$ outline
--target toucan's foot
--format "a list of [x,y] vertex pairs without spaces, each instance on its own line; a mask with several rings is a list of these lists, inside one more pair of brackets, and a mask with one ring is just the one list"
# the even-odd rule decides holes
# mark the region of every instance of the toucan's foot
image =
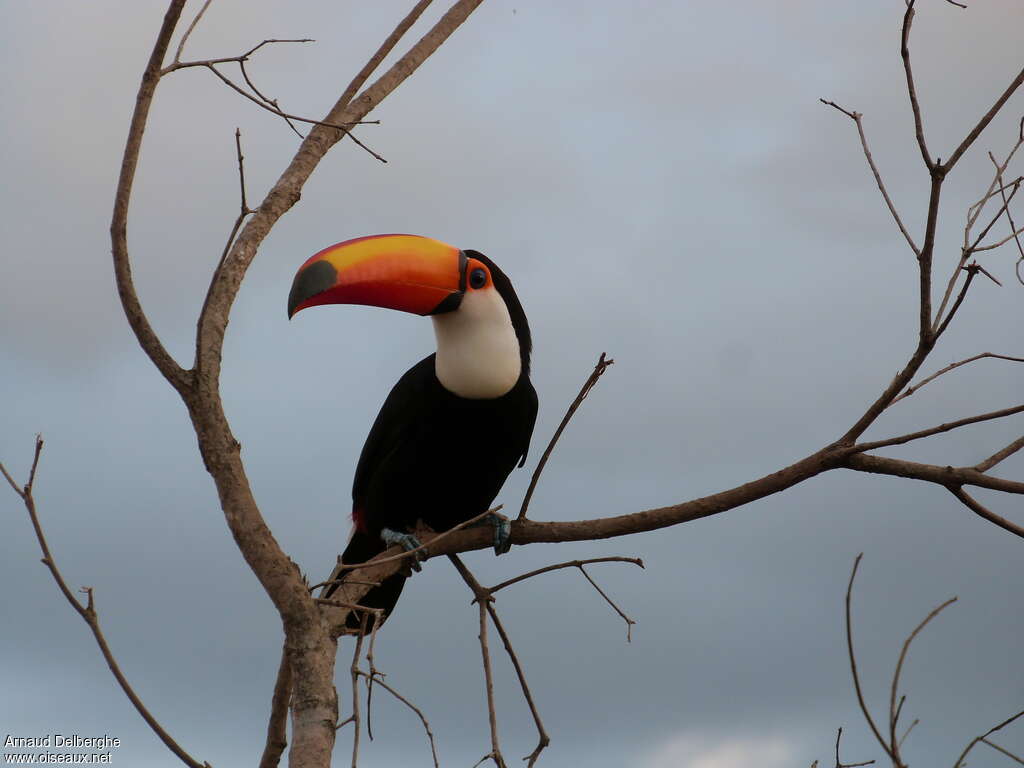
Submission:
[[494,536],[493,545],[495,554],[499,556],[510,551],[511,545],[511,522],[508,517],[499,513],[492,512],[473,526],[492,525],[494,530]]
[[398,545],[402,547],[407,551],[418,550],[409,561],[413,570],[418,572],[422,570],[420,562],[429,555],[425,549],[418,549],[422,546],[418,539],[412,534],[399,532],[388,528],[382,528],[380,536],[381,540],[389,546]]

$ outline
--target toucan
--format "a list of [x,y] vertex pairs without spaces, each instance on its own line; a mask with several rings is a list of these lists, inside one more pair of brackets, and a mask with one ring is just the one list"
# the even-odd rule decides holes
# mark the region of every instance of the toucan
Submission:
[[[431,316],[438,350],[411,367],[392,388],[370,429],[357,464],[352,489],[352,533],[339,563],[322,594],[328,598],[348,572],[341,565],[365,562],[395,543],[412,550],[419,543],[409,531],[420,520],[438,533],[486,512],[513,468],[524,464],[538,411],[538,398],[530,379],[531,334],[524,310],[508,277],[490,258],[475,250],[464,250],[430,238],[401,233],[357,238],[329,246],[309,258],[296,273],[288,300],[288,318],[309,307],[328,304],[362,304]],[[361,602],[365,607],[381,609],[384,618],[392,611],[408,576],[400,572],[370,590]],[[509,530],[507,521],[495,519],[495,551],[507,551]],[[346,625],[353,631],[374,626],[353,611]]]

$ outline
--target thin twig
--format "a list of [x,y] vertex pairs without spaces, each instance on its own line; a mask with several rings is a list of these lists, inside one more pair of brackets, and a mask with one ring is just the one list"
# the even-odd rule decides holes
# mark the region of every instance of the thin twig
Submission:
[[580,560],[572,560],[540,568],[507,580],[488,589],[492,594],[506,587],[544,573],[556,570],[573,567],[580,568],[584,565],[596,563],[611,562],[628,562],[643,568],[645,567],[642,559],[616,556],[610,556]]
[[1011,533],[1024,538],[1024,527],[1019,526],[992,512],[963,490],[962,486],[954,485],[946,486],[950,492],[967,507],[981,517]]
[[973,249],[973,252],[977,253],[978,252],[996,249],[1000,247],[1011,240],[1017,240],[1019,245],[1019,236],[1024,233],[1024,227],[1013,229],[1010,234],[996,242],[985,246],[980,246]]
[[363,671],[359,671],[359,674],[368,680],[368,684],[374,684],[383,688],[402,703],[412,710],[419,718],[425,730],[431,748],[432,758],[435,768],[439,768],[439,763],[436,751],[435,739],[427,719],[421,710],[412,703],[391,686],[383,681],[382,676],[375,676]]
[[952,168],[963,154],[968,149],[1001,109],[1006,102],[1024,81],[1024,68],[1022,68],[989,110],[979,121],[971,131],[954,151],[943,166],[943,170],[947,172]]
[[[1003,185],[1002,172],[1001,166],[990,151],[988,155],[996,170],[996,175],[1000,188],[1000,193],[1004,203],[1007,207],[1007,217],[1010,231],[1014,233],[1013,237],[1021,258],[1024,259],[1024,244],[1022,244],[1019,234],[1016,230],[1016,226],[1011,213],[1008,207],[1009,203],[1007,199]],[[1024,129],[1024,117],[1021,121],[1021,128]]]
[[[236,158],[238,167],[240,194],[240,209],[231,229],[217,264],[211,276],[211,286],[218,280],[226,259],[241,227],[247,217],[256,212],[247,205],[246,190],[244,172],[244,157],[242,153],[240,128],[236,127],[235,136]],[[202,325],[204,317],[209,310],[210,290],[208,289],[200,311],[198,325]]]
[[579,569],[590,583],[604,599],[619,615],[627,623],[627,642],[631,642],[631,628],[636,622],[624,613],[598,585],[587,572],[583,565],[579,565]]
[[988,352],[984,352],[974,356],[952,363],[924,379],[918,383],[909,387],[901,394],[892,401],[891,405],[913,394],[929,383],[942,375],[962,366],[981,359],[991,358],[1024,363],[1024,358],[1010,356]]
[[981,462],[973,467],[980,472],[986,472],[994,467],[998,464],[1024,447],[1024,435]]
[[896,756],[879,731],[864,700],[857,667],[852,636],[851,597],[853,584],[863,553],[859,553],[855,559],[848,585],[845,602],[846,629],[847,647],[851,670],[857,698],[860,708],[876,739],[888,756],[895,761]]
[[497,726],[497,720],[493,688],[493,678],[488,645],[487,632],[487,622],[486,601],[480,601],[479,610],[479,637],[485,676],[486,693],[491,740],[491,756],[500,768],[506,768],[499,744]]
[[902,444],[946,432],[969,425],[986,421],[1002,418],[1024,412],[1024,403],[1013,407],[961,419],[916,432],[881,440],[856,444],[850,449],[853,454],[861,453],[883,447]]
[[835,768],[860,768],[863,766],[874,764],[874,760],[848,764],[842,762],[840,756],[840,742],[843,729],[840,727],[837,731],[837,735],[835,745]]
[[930,612],[917,626],[906,639],[902,647],[892,679],[890,694],[890,742],[894,759],[902,764],[902,759],[899,754],[899,745],[903,740],[896,740],[896,730],[899,717],[899,712],[902,707],[903,698],[898,708],[896,704],[900,677],[911,643],[927,624],[947,607],[958,600],[956,596],[943,602]]
[[357,636],[350,669],[352,692],[352,711],[351,720],[354,725],[351,768],[358,768],[358,757],[360,742],[360,722],[359,688],[358,681],[360,672],[358,664],[368,620],[368,614],[364,613],[361,617],[360,631]]
[[992,748],[1015,761],[1019,764],[1024,765],[1024,760],[1006,749],[983,737],[981,741]]
[[213,0],[206,0],[190,24],[180,41],[174,56],[173,65],[178,65],[185,46],[188,39],[206,11],[211,4]]
[[[972,255],[972,247],[969,242],[971,230],[988,202],[998,191],[1002,197],[1004,210],[1008,208],[1010,200],[1005,194],[1005,189],[1011,185],[1016,191],[1024,177],[1019,177],[1010,184],[1005,186],[1001,181],[1002,176],[1015,154],[1024,142],[1023,134],[1011,149],[1002,165],[997,165],[996,172],[984,196],[977,202],[968,208],[966,224],[964,230],[963,244],[960,258],[947,283],[939,309],[936,317],[941,317],[950,298],[956,281],[960,275],[960,271]],[[976,239],[975,246],[980,241]]]
[[[239,68],[243,78],[251,90],[261,99],[276,110],[280,111],[280,106],[277,99],[271,99],[263,94],[256,86],[249,76],[245,66],[245,61],[238,61]],[[295,134],[301,139],[306,137],[299,131],[289,117],[284,117],[283,119]]]
[[362,124],[375,124],[379,121],[360,121],[344,124],[321,121],[285,112],[248,93],[219,71],[213,63],[204,65],[219,78],[225,84],[263,109],[285,119],[289,119],[313,125],[324,126],[340,130],[361,148],[382,163],[388,163],[385,158],[370,148],[352,134],[351,127]]
[[550,738],[544,726],[534,701],[523,670],[509,638],[499,618],[492,601],[483,601],[503,643],[505,649],[516,672],[523,693],[526,700],[538,732],[538,744],[532,752],[522,759],[527,762],[527,768],[533,768],[542,751],[550,744]]
[[376,669],[374,652],[377,633],[384,619],[384,613],[383,609],[374,609],[374,621],[370,636],[370,641],[366,656],[367,663],[369,670],[369,677],[367,681],[367,732],[371,741],[373,740],[372,725],[372,698],[374,679],[378,675],[383,679],[384,673]]
[[909,37],[914,16],[914,0],[908,0],[902,27],[901,44],[901,54],[904,66],[908,93],[912,108],[915,126],[915,133],[922,157],[927,168],[932,171],[936,164],[932,160],[927,148],[925,140],[920,106],[918,100],[912,72],[909,47]]
[[1018,141],[1011,150],[1006,160],[997,168],[997,172],[982,198],[968,207],[962,248],[969,249],[970,233],[987,204],[998,192],[1001,196],[1004,191],[1020,184],[1024,177],[1019,177],[1009,182],[1001,181],[1001,175],[1007,168],[1011,159],[1023,142]]
[[293,39],[283,39],[273,38],[264,40],[240,55],[205,59],[182,62],[176,57],[172,63],[161,70],[160,75],[166,75],[184,69],[200,67],[208,67],[212,65],[241,62],[246,61],[257,51],[265,45],[283,43],[303,43],[316,42],[311,38]]
[[[963,267],[968,274],[960,292],[945,318],[939,324],[934,334],[934,338],[939,339],[949,325],[966,296],[969,288],[980,268],[976,263]],[[938,322],[939,318],[937,315],[936,319]]]
[[975,238],[973,242],[968,247],[962,258],[963,261],[978,251],[987,250],[997,246],[992,246],[980,247],[981,242],[1009,209],[1010,204],[1021,188],[1022,179],[1019,178],[1009,185],[1010,191],[1009,195],[1002,194],[1002,204],[987,224]]
[[956,311],[964,301],[977,273],[982,270],[981,265],[977,261],[960,268],[967,272],[967,279],[949,310],[942,322],[939,324],[939,315],[935,315],[935,320],[938,325],[932,340],[939,338],[945,332],[956,313]]
[[914,719],[908,727],[902,736],[897,743],[897,747],[901,747],[906,739],[915,726],[920,723],[919,719]]
[[42,563],[47,567],[61,592],[72,607],[88,625],[107,664],[124,693],[149,726],[165,745],[184,763],[192,768],[210,768],[209,763],[196,761],[171,737],[144,705],[124,675],[103,634],[95,606],[93,589],[89,587],[81,588],[88,598],[85,605],[72,593],[58,567],[49,547],[38,517],[33,492],[39,461],[44,442],[41,436],[37,436],[33,460],[28,481],[20,489],[4,466],[0,463],[0,471],[23,501],[30,518],[42,555]]
[[1024,716],[1024,709],[992,728],[984,734],[975,738],[967,745],[952,768],[960,768],[967,755],[976,744],[987,739],[988,736],[1000,730],[1007,725]]
[[905,227],[885,187],[878,169],[874,161],[868,145],[862,122],[862,113],[847,110],[832,101],[819,99],[823,104],[831,106],[849,117],[855,122],[864,154],[885,202],[900,231],[916,256],[920,256],[920,250]]
[[282,653],[272,698],[270,715],[267,730],[266,744],[258,768],[276,768],[287,745],[287,719],[291,690],[292,670],[286,646],[282,648]]
[[592,372],[581,388],[576,398],[569,407],[561,422],[556,430],[535,469],[523,500],[517,520],[525,519],[529,504],[541,474],[554,447],[571,418],[608,367],[614,363],[613,359],[606,359],[606,353],[602,352]]
[[492,759],[499,768],[507,768],[500,747],[498,735],[496,709],[494,699],[493,678],[487,634],[487,605],[494,601],[489,590],[482,586],[472,573],[456,554],[450,554],[449,559],[473,593],[479,608],[479,639],[483,662],[491,741],[491,752],[482,759]]

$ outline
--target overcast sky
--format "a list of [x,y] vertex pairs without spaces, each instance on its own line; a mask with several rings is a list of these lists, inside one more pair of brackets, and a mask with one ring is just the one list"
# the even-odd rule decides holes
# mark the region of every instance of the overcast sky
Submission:
[[[548,2],[488,0],[433,58],[382,105],[358,135],[389,161],[385,166],[346,141],[336,146],[260,250],[236,304],[225,347],[224,399],[263,513],[283,547],[315,581],[328,573],[347,536],[350,480],[363,439],[390,385],[434,345],[429,321],[365,307],[326,308],[286,321],[285,300],[297,266],[329,243],[378,232],[417,232],[489,254],[512,278],[531,321],[541,410],[528,468],[514,473],[497,500],[515,510],[540,451],[602,350],[617,360],[560,441],[530,508],[536,520],[570,520],[631,512],[716,492],[782,467],[842,434],[904,363],[915,342],[917,266],[878,195],[850,120],[817,102],[821,96],[862,112],[875,157],[910,230],[921,240],[928,182],[918,154],[898,56],[902,1]],[[867,697],[881,720],[900,642],[930,608],[954,594],[961,598],[917,640],[905,671],[906,719],[921,718],[904,749],[911,765],[951,764],[966,742],[1024,706],[1022,543],[973,515],[935,486],[837,471],[750,506],[672,529],[605,542],[519,548],[499,559],[484,551],[466,557],[485,584],[558,560],[614,554],[642,556],[648,567],[596,566],[591,573],[638,624],[628,645],[623,623],[575,572],[554,573],[507,590],[498,602],[553,740],[541,764],[665,768],[777,768],[829,763],[836,727],[844,726],[844,760],[882,759],[856,707],[843,644],[842,597],[855,554],[866,552],[855,597],[855,631]],[[107,639],[145,703],[189,752],[219,768],[257,763],[282,639],[277,615],[231,541],[182,404],[136,346],[117,302],[109,260],[108,220],[130,109],[164,6],[154,2],[40,0],[4,3],[0,70],[4,179],[0,200],[4,255],[0,297],[0,461],[23,478],[37,431],[47,439],[36,487],[40,515],[67,581],[93,587]],[[129,229],[133,268],[146,310],[170,350],[186,365],[203,292],[239,205],[232,133],[241,126],[250,202],[260,200],[298,145],[289,128],[196,68],[161,82],[145,139]],[[18,498],[0,492],[1,734],[118,736],[113,765],[152,768],[176,763],[128,704],[81,621],[56,592]],[[235,55],[265,38],[316,37],[316,43],[262,49],[249,68],[258,86],[293,113],[321,116],[410,3],[215,1],[186,51],[194,59]],[[471,596],[445,561],[414,577],[378,642],[378,665],[430,718],[444,766],[470,766],[490,748]],[[945,158],[1021,67],[1022,6],[1015,0],[978,0],[966,11],[940,0],[920,0],[912,46],[931,153]],[[869,435],[884,437],[1020,402],[1024,368],[988,359],[942,378],[889,411]],[[926,371],[982,351],[1020,355],[1024,298],[1009,247],[983,258],[1004,287],[980,279]],[[1019,94],[947,180],[938,235],[937,278],[944,282],[956,262],[966,207],[981,195],[992,171],[985,152],[1006,153],[1024,108]],[[418,721],[382,695],[374,697],[374,743],[364,745],[364,766],[430,765]],[[1021,415],[888,453],[941,464],[975,463],[1023,432]],[[533,750],[532,723],[505,658],[496,677],[503,743],[510,761]],[[978,494],[1021,524],[1021,501]],[[997,752],[977,750],[971,766],[1009,765]],[[1024,725],[998,741],[1024,752]],[[334,764],[346,765],[350,735],[342,733]],[[999,473],[1021,478],[1024,458],[1016,456]],[[443,12],[440,6],[412,31],[414,40]],[[344,715],[348,708],[347,676],[338,676]]]

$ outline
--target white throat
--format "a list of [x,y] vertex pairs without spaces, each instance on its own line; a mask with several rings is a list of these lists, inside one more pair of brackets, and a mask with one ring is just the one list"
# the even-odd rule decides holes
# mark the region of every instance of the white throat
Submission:
[[514,386],[520,375],[521,363],[519,344],[504,300],[492,286],[482,290],[470,290],[464,295],[459,309],[432,317],[437,344],[435,372],[442,385],[451,392],[461,397],[472,399],[493,399],[505,394]]

